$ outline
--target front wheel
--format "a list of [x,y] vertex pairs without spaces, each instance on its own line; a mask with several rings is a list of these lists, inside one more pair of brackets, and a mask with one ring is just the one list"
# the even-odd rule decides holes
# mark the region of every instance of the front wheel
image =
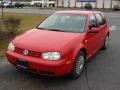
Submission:
[[82,50],[77,56],[75,61],[73,67],[71,74],[72,78],[76,78],[80,77],[81,73],[82,73],[85,63],[85,54]]

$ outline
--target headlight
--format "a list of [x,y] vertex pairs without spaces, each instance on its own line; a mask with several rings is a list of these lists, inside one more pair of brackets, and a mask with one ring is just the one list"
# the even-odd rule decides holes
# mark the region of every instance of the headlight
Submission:
[[14,51],[15,47],[13,44],[14,43],[9,43],[8,48],[8,50],[13,51]]
[[60,58],[60,53],[58,52],[44,52],[46,53],[42,53],[42,57],[43,59],[52,60],[59,60]]

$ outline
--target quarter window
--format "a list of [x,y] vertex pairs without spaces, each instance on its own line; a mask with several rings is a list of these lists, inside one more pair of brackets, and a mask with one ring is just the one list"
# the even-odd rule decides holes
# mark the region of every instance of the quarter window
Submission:
[[105,20],[101,14],[95,14],[95,15],[98,20],[100,25],[104,25],[105,24]]

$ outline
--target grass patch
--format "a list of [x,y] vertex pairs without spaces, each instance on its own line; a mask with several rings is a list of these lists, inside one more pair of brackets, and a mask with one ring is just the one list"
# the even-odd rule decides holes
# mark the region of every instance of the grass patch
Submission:
[[[39,24],[46,18],[48,17],[48,15],[38,14],[30,14],[16,13],[6,13],[5,12],[4,17],[8,16],[12,16],[21,18],[22,20],[21,24],[17,32],[17,34],[19,34],[31,29],[34,28]],[[5,49],[6,49],[8,44],[10,40],[8,39],[6,40],[0,41],[0,56],[4,55]],[[4,26],[3,29],[4,30],[5,30]]]
[[30,14],[16,13],[6,13],[4,14],[6,18],[6,16],[11,16],[21,18],[22,20],[21,24],[17,33],[19,34],[20,33],[30,29],[34,28],[44,20],[48,15],[38,14]]

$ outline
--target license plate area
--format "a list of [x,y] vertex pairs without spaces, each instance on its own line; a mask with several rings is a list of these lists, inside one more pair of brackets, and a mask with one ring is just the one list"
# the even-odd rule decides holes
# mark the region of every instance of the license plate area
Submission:
[[28,62],[20,59],[18,59],[16,65],[18,68],[24,69],[28,69]]

